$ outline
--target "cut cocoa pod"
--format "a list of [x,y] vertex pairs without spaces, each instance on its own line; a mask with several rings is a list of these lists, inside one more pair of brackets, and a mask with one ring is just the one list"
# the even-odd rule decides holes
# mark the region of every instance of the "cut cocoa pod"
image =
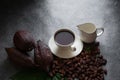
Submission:
[[35,55],[34,59],[36,64],[37,64],[39,68],[45,70],[45,71],[49,71],[49,69],[53,61],[53,56],[49,48],[46,44],[39,40],[38,42],[37,40],[37,45],[36,45],[34,53],[36,53],[33,55]]
[[20,67],[34,67],[34,62],[30,56],[26,55],[26,54],[21,52],[15,48],[11,47],[13,48],[5,48],[6,51],[8,55],[8,59],[9,58],[11,62]]
[[14,35],[13,41],[16,48],[20,50],[21,51],[25,52],[30,51],[34,48],[35,44],[35,41],[31,33],[27,31],[23,30],[18,30],[20,31],[17,31]]

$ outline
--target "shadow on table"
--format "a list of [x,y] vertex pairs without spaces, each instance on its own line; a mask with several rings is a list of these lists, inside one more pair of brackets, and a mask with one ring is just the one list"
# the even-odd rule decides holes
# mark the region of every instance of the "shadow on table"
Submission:
[[6,18],[9,16],[13,15],[13,14],[17,15],[15,14],[20,13],[24,10],[25,10],[25,8],[29,6],[34,5],[39,2],[40,3],[42,3],[46,0],[1,0],[0,3],[0,26],[4,21],[5,23]]

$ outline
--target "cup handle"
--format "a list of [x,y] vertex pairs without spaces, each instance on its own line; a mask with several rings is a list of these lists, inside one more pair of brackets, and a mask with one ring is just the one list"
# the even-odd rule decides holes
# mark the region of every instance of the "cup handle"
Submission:
[[97,37],[102,35],[104,32],[104,28],[97,28]]
[[76,51],[76,47],[73,45],[72,44],[71,49],[72,51]]

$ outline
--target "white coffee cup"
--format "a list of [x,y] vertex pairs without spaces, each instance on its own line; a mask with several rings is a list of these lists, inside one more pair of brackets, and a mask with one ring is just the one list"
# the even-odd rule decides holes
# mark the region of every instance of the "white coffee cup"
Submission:
[[81,24],[77,26],[80,31],[80,37],[83,42],[87,43],[91,43],[95,41],[97,37],[103,34],[104,32],[104,28],[96,28],[96,27],[94,24],[90,23],[83,23],[85,24]]
[[59,49],[66,50],[75,51],[76,49],[73,45],[73,44],[75,40],[75,35],[71,30],[67,29],[59,29],[61,30],[57,30],[54,35],[54,41],[59,48]]
[[71,58],[76,56],[79,55],[83,48],[83,44],[79,37],[79,36],[76,35],[72,30],[65,28],[64,29],[60,29],[56,31],[52,37],[50,38],[49,42],[49,46],[52,53],[56,56],[62,58]]

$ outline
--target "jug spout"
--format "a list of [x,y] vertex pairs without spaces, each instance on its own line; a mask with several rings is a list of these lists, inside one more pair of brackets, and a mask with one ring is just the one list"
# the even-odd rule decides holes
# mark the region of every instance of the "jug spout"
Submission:
[[77,25],[77,27],[80,31],[84,31],[84,27],[81,25]]

